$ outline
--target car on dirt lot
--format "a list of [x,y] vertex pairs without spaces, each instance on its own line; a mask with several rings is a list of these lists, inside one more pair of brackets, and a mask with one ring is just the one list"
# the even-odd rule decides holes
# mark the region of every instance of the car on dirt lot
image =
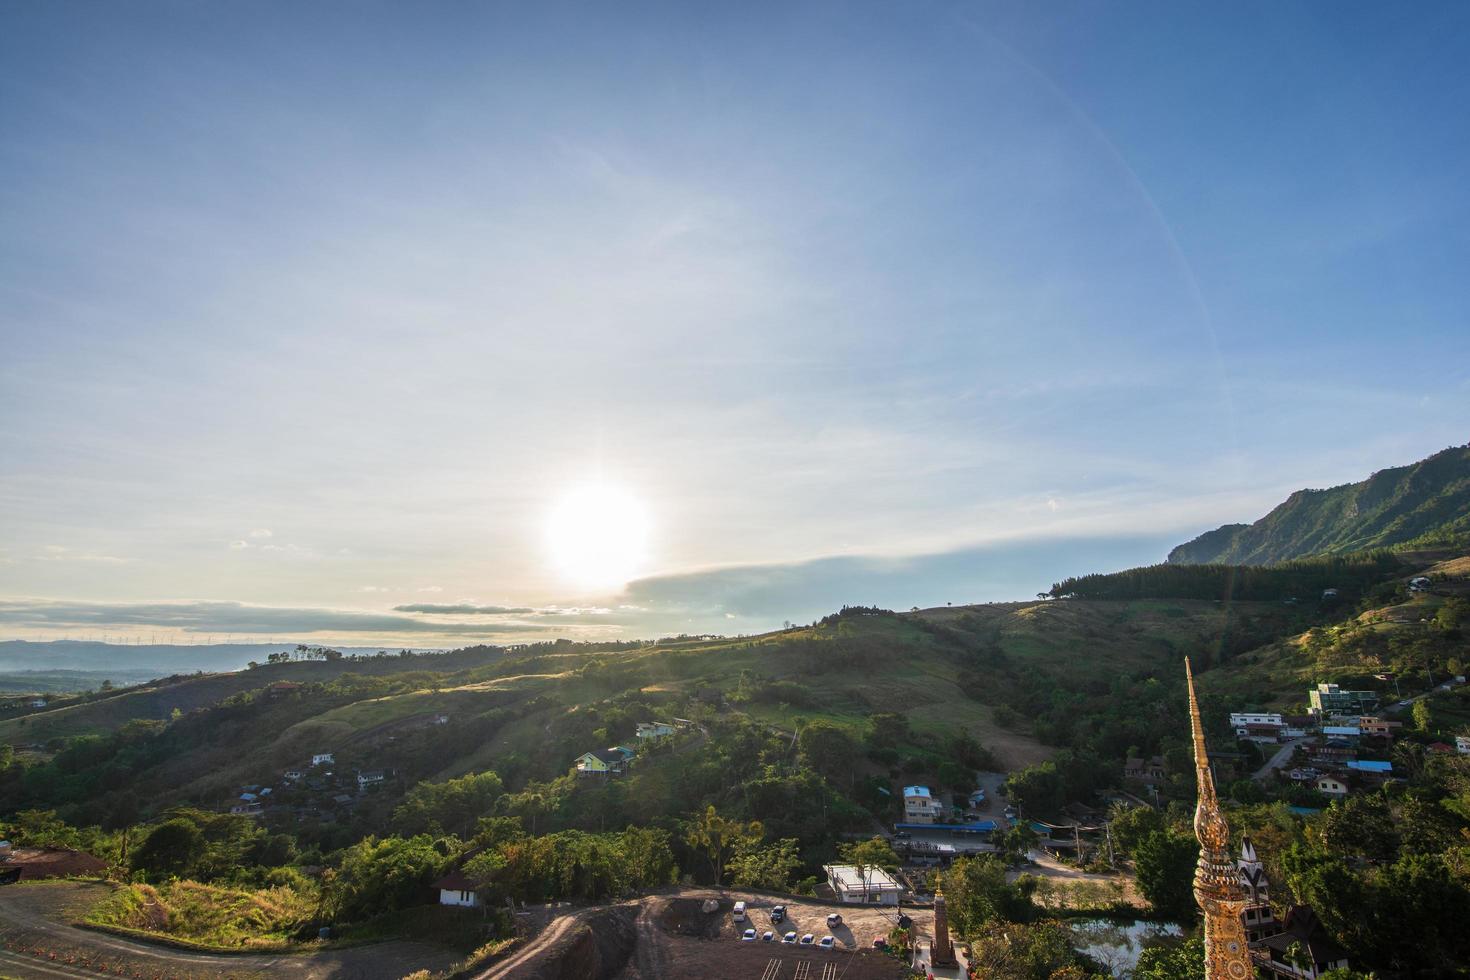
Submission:
[[797,944],[797,935],[793,930],[784,934],[781,941],[784,944]]
[[842,925],[843,921],[841,914],[837,913],[830,913],[827,917],[826,921],[829,928],[833,928]]
[[756,930],[753,928],[747,928],[740,937],[742,941],[754,941],[756,938]]
[[821,948],[827,950],[835,949],[835,938],[829,935],[822,938],[817,945]]
[[765,942],[772,942],[774,938],[774,933],[769,930],[762,932],[761,939]]
[[786,915],[786,909],[784,905],[775,905],[770,911],[770,921],[779,923],[785,919]]
[[799,942],[802,945],[813,945],[815,941],[814,934],[808,933],[802,936]]

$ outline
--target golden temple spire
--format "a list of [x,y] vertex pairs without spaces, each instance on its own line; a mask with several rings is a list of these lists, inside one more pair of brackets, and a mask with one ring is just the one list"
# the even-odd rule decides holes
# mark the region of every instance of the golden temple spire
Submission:
[[1205,980],[1247,980],[1254,975],[1242,918],[1245,901],[1236,866],[1229,851],[1229,830],[1216,795],[1190,663],[1186,657],[1185,665],[1198,791],[1194,828],[1201,850],[1194,881],[1194,894],[1204,916],[1205,962]]

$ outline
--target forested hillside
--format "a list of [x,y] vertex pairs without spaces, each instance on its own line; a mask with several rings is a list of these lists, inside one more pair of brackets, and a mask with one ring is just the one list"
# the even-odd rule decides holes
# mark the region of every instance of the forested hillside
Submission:
[[1323,490],[1301,489],[1254,524],[1231,524],[1215,529],[1173,549],[1167,559],[1170,564],[1211,564],[1256,565],[1317,555],[1406,546],[1422,547],[1461,544],[1470,538],[1470,446],[1447,449],[1415,464],[1379,471],[1364,481]]

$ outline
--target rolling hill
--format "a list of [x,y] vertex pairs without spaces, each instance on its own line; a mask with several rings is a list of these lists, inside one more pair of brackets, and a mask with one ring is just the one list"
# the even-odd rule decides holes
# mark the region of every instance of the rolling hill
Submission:
[[1226,524],[1173,549],[1166,560],[1173,564],[1211,564],[1257,565],[1323,554],[1339,554],[1373,549],[1461,544],[1470,539],[1470,446],[1447,449],[1414,464],[1382,470],[1363,481],[1322,490],[1299,490],[1254,524]]

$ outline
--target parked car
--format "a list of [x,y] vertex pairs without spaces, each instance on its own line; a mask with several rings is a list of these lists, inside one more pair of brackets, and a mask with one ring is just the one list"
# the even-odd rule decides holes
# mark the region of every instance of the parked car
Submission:
[[804,945],[813,945],[815,941],[814,934],[808,933],[803,935],[799,941],[799,944]]
[[765,942],[772,942],[774,938],[774,933],[769,930],[762,932],[761,939]]
[[770,918],[772,922],[778,923],[784,920],[786,916],[786,910],[784,905],[775,905],[770,911]]
[[835,938],[829,935],[822,938],[817,945],[823,949],[830,950],[835,947]]
[[827,917],[827,924],[830,929],[842,925],[843,921],[842,917],[840,913],[830,913]]
[[741,934],[741,941],[754,941],[756,938],[756,930],[753,928],[748,928]]
[[746,919],[746,903],[743,901],[737,901],[734,906],[733,913],[733,919],[736,921],[742,921]]
[[788,931],[783,936],[781,942],[784,944],[797,944],[797,934],[793,931]]

